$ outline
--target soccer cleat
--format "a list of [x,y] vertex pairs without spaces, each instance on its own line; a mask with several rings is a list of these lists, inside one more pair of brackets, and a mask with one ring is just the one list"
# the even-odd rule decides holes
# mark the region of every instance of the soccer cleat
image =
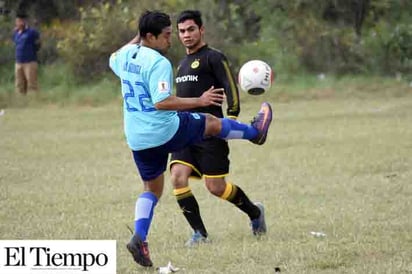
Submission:
[[265,143],[269,127],[271,123],[272,119],[272,109],[270,104],[266,102],[262,103],[261,107],[258,113],[253,119],[251,123],[251,127],[252,126],[258,130],[258,134],[255,138],[250,140],[252,143],[256,144],[261,145]]
[[203,236],[199,231],[195,231],[192,236],[185,244],[186,247],[192,247],[205,243],[209,243],[210,241],[207,237]]
[[259,217],[260,218],[255,219],[251,221],[252,231],[254,235],[260,235],[265,234],[267,230],[266,228],[265,217],[264,208],[263,204],[259,202],[255,202],[254,204],[258,207],[261,213]]
[[129,243],[127,244],[127,248],[132,255],[135,262],[142,266],[146,267],[150,267],[154,265],[153,264],[150,258],[148,246],[148,244],[146,241],[142,241],[138,235],[134,234]]

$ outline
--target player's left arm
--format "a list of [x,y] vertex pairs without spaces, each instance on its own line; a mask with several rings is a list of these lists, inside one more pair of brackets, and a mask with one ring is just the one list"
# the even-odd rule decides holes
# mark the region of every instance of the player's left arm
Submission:
[[229,118],[236,119],[240,112],[240,106],[239,93],[236,82],[228,61],[226,57],[222,54],[215,53],[209,56],[209,63],[211,66],[212,70],[219,85],[215,85],[224,88],[224,92],[226,96],[227,106],[227,115]]
[[199,97],[185,98],[179,97],[172,95],[173,85],[173,71],[170,62],[165,58],[157,63],[152,69],[149,89],[151,99],[156,109],[161,110],[184,110],[212,105],[221,106],[223,99],[223,89],[211,87]]

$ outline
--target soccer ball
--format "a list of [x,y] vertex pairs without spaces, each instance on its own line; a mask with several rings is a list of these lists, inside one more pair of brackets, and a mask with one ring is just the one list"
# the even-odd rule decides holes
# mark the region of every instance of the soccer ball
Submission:
[[263,93],[268,90],[271,86],[273,79],[273,73],[271,67],[266,63],[260,60],[252,60],[245,63],[241,68],[238,75],[238,81],[241,89],[249,94],[254,95],[259,95]]

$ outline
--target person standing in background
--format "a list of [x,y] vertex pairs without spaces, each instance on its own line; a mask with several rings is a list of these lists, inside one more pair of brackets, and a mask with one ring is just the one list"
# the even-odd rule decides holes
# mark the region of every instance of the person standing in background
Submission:
[[16,60],[15,67],[15,88],[17,93],[22,94],[27,94],[28,91],[37,92],[38,90],[38,82],[37,78],[38,70],[37,53],[41,46],[40,39],[40,33],[35,29],[28,26],[27,21],[27,15],[20,13],[16,15],[15,24],[15,28],[13,34],[13,40],[15,44],[15,56]]

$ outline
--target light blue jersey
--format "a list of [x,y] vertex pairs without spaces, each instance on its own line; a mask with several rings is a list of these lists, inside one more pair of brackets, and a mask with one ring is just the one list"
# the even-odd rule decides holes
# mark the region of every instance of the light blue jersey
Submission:
[[124,129],[128,145],[131,149],[136,151],[159,146],[170,140],[176,132],[179,126],[179,118],[176,111],[157,110],[154,105],[170,96],[173,85],[173,73],[171,63],[162,55],[158,52],[150,48],[134,44],[125,46],[110,56],[110,66],[113,71],[121,80],[121,86],[124,104]]

